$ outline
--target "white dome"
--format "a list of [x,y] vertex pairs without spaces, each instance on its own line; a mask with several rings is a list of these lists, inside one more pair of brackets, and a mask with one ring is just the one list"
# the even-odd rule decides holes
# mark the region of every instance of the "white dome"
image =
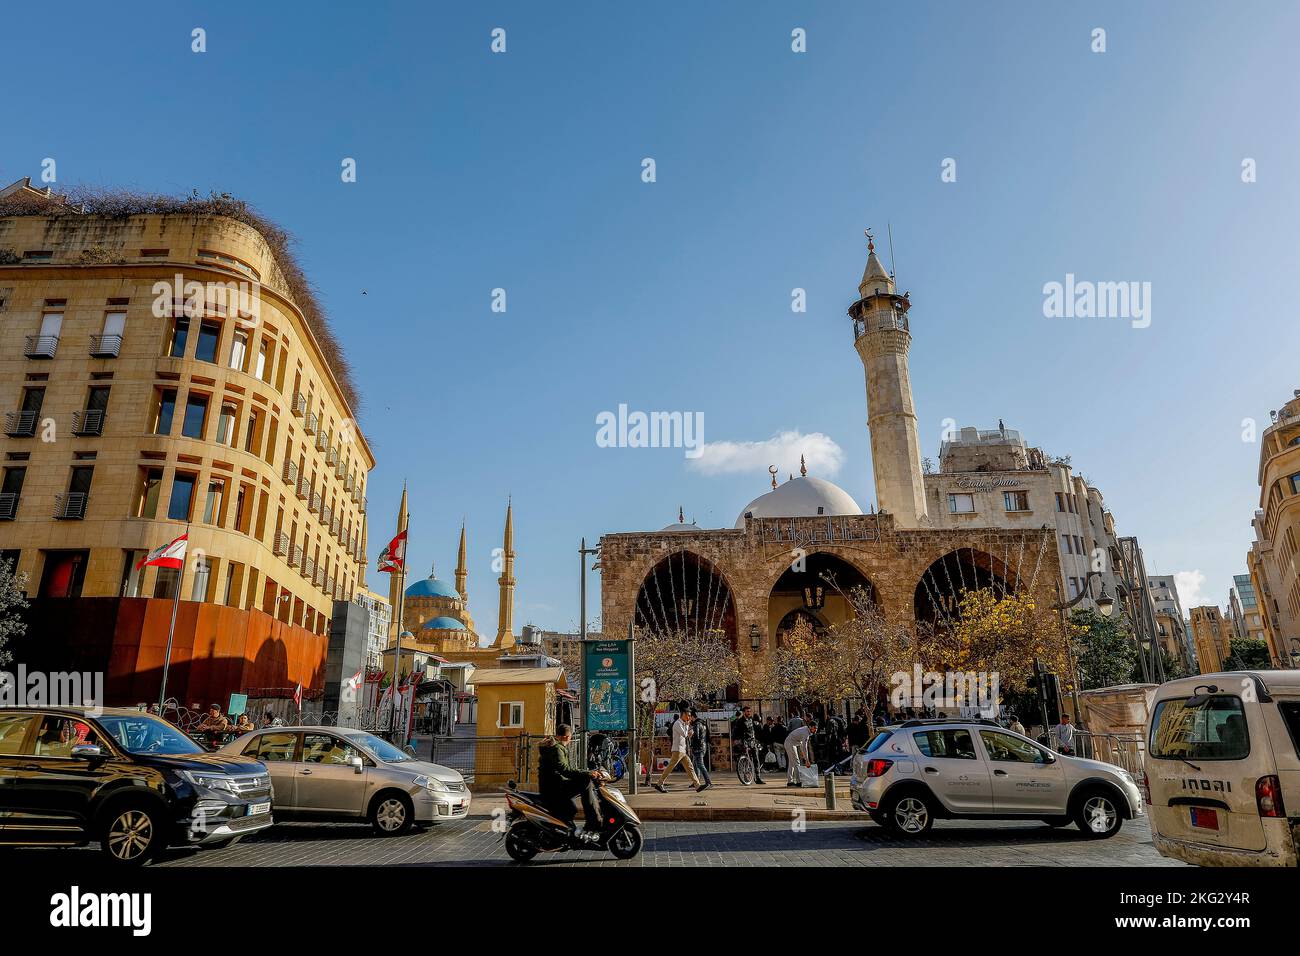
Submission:
[[847,492],[833,483],[818,478],[801,477],[796,479],[791,479],[753,501],[743,509],[735,525],[739,530],[745,527],[745,513],[752,513],[753,517],[801,517],[823,515],[863,515],[861,508]]
[[689,523],[675,523],[661,529],[661,532],[690,531],[699,531],[700,529],[697,523],[693,522]]

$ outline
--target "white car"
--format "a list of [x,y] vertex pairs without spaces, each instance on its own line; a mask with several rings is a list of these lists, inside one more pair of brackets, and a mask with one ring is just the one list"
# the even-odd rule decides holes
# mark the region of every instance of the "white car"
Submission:
[[1300,837],[1300,669],[1199,675],[1165,683],[1156,691],[1148,740],[1146,764],[1154,845],[1162,855],[1198,865],[1296,867]]
[[373,734],[350,728],[307,726],[299,727],[271,727],[245,734],[221,748],[222,752],[256,758],[269,769],[273,791],[272,798],[276,819],[369,820],[380,835],[390,836],[405,833],[414,825],[465,817],[471,804],[471,794],[459,772],[442,766],[418,760]]
[[853,759],[851,786],[853,807],[868,812],[875,821],[900,835],[918,836],[928,831],[936,818],[961,819],[1039,819],[1055,827],[1075,822],[1085,836],[1104,839],[1118,833],[1123,821],[1143,814],[1142,796],[1135,781],[1126,771],[1110,764],[1058,754],[989,720],[914,720],[883,728]]

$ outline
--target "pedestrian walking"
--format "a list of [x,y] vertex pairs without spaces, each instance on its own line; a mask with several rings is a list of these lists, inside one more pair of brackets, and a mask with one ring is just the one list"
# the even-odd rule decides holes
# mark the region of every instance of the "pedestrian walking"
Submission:
[[678,764],[683,764],[686,770],[691,784],[698,793],[706,787],[697,777],[689,754],[690,722],[690,712],[682,712],[670,727],[671,741],[671,751],[670,758],[658,782],[653,785],[658,792],[667,793],[665,786],[669,776]]
[[1062,713],[1061,722],[1052,728],[1052,735],[1056,742],[1058,751],[1069,756],[1073,751],[1074,725],[1073,727],[1069,713]]
[[712,781],[708,766],[709,756],[709,735],[707,720],[701,720],[693,708],[691,712],[691,735],[689,740],[691,761],[698,777],[703,780],[705,786],[699,789],[706,789],[712,785]]

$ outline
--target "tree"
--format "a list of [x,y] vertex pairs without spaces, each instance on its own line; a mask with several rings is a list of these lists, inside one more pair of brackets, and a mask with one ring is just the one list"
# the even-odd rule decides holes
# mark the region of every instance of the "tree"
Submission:
[[969,671],[997,674],[1001,686],[1023,685],[1032,673],[1033,662],[1036,658],[1049,670],[1068,679],[1068,661],[1059,625],[1055,625],[1028,594],[997,595],[990,587],[962,591],[955,613],[936,625],[926,664],[935,670]]
[[804,702],[819,699],[825,690],[819,685],[822,666],[818,659],[822,651],[812,625],[806,618],[800,617],[788,630],[782,633],[780,643],[773,654],[771,663],[755,689],[759,697],[796,701],[796,708],[802,712]]
[[822,652],[813,656],[822,675],[819,689],[826,699],[856,697],[864,700],[869,732],[873,731],[872,714],[882,686],[888,685],[893,674],[909,670],[917,658],[917,634],[911,626],[889,620],[866,589],[857,586],[846,595],[853,612],[853,617],[831,627],[821,640]]
[[1230,641],[1230,653],[1224,662],[1224,670],[1246,670],[1269,669],[1272,665],[1267,641],[1257,639],[1233,637]]
[[5,648],[11,639],[23,636],[26,631],[26,623],[21,613],[29,606],[22,593],[22,588],[26,582],[26,575],[14,575],[15,562],[0,560],[0,666],[6,666],[12,659],[12,653]]
[[1104,616],[1091,609],[1080,609],[1073,612],[1069,623],[1073,626],[1072,641],[1077,665],[1081,676],[1082,690],[1114,686],[1132,682],[1132,676],[1138,663],[1138,654],[1131,629],[1127,621]]
[[664,631],[635,629],[635,688],[639,725],[647,725],[652,721],[656,703],[663,701],[690,700],[720,693],[740,680],[739,659],[729,639],[720,631]]

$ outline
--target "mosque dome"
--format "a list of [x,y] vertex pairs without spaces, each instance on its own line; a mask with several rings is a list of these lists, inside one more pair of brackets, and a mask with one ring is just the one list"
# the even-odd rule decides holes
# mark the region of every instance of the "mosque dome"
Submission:
[[862,509],[848,493],[838,486],[824,479],[802,476],[789,480],[767,493],[755,499],[743,509],[735,524],[736,528],[743,529],[747,512],[756,518],[765,517],[779,518],[827,515],[862,515]]
[[466,630],[465,625],[460,621],[454,618],[446,616],[438,616],[426,622],[422,625],[422,630]]
[[408,587],[405,593],[406,597],[434,597],[449,598],[459,600],[461,596],[452,585],[444,581],[437,579],[431,575],[430,577],[416,582]]
[[683,509],[679,507],[678,521],[661,529],[661,532],[690,531],[700,531],[698,524],[694,521],[687,523],[685,521]]

